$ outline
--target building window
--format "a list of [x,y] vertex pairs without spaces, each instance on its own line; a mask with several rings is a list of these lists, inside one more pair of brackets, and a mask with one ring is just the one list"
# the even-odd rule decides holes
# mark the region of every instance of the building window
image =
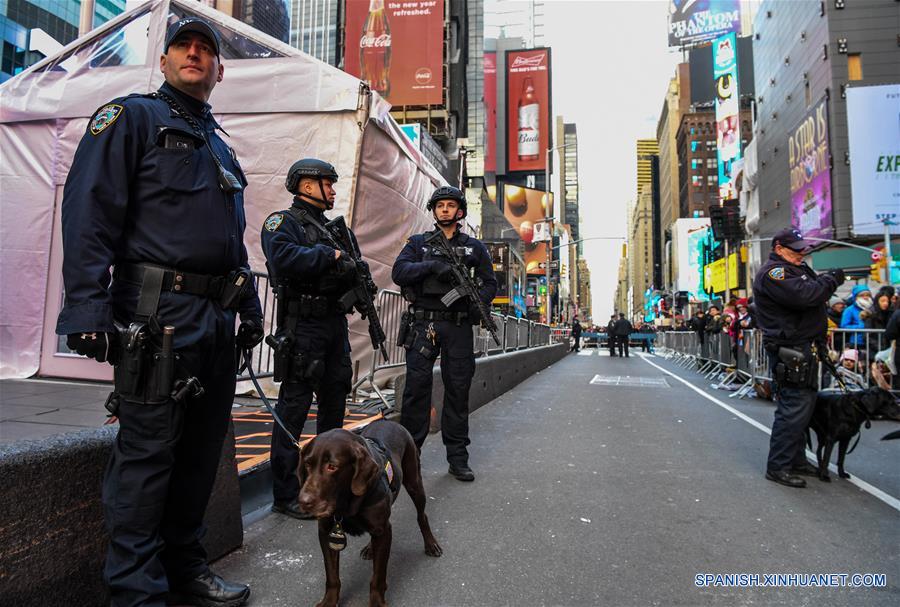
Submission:
[[699,144],[699,141],[693,140],[695,141],[691,141],[691,153],[696,152]]
[[863,79],[863,71],[861,55],[862,54],[856,53],[848,55],[848,79],[851,81],[858,81]]

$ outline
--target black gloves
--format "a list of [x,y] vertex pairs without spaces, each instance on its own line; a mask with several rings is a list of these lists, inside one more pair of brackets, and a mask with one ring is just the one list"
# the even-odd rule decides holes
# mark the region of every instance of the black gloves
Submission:
[[236,344],[240,350],[252,349],[263,340],[264,332],[261,319],[251,319],[242,321],[239,326],[236,337]]
[[343,254],[336,261],[337,273],[341,276],[351,276],[355,274],[357,270],[356,263],[354,260]]
[[431,271],[436,277],[436,278],[442,282],[449,283],[453,282],[453,274],[451,266],[449,264],[442,261],[436,260],[432,262]]
[[834,278],[837,283],[837,286],[841,286],[845,281],[846,278],[843,269],[837,268],[839,269],[832,269],[827,272]]
[[117,351],[114,335],[104,332],[92,332],[90,333],[81,333],[71,334],[67,336],[67,347],[80,355],[95,359],[99,362],[108,362],[114,366],[118,361],[118,349]]

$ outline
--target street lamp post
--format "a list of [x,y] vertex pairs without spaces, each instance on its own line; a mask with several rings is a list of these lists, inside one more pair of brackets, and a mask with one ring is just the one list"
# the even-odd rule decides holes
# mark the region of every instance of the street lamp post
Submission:
[[549,325],[552,317],[551,298],[551,267],[553,243],[553,221],[554,219],[552,211],[552,192],[550,184],[550,155],[554,151],[577,145],[576,141],[571,143],[548,148],[545,158],[545,220],[547,224],[549,235],[549,241],[547,245],[546,271],[545,276],[546,276],[547,298],[545,304],[545,308],[547,323]]

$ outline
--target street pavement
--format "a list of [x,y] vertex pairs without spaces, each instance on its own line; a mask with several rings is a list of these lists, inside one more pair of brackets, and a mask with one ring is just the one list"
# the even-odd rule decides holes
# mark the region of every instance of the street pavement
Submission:
[[[388,571],[388,603],[403,606],[660,605],[900,605],[900,518],[897,505],[900,441],[880,442],[876,439],[900,424],[876,421],[847,460],[848,471],[883,493],[884,500],[841,478],[827,485],[811,478],[808,489],[790,489],[763,479],[769,436],[762,430],[771,426],[773,405],[764,401],[728,399],[728,393],[709,389],[708,381],[659,357],[609,358],[605,351],[571,355],[475,412],[471,418],[471,463],[478,479],[463,484],[448,476],[440,437],[430,436],[421,452],[428,516],[445,553],[438,559],[425,556],[410,499],[402,493],[393,511],[393,546]],[[314,605],[324,593],[324,571],[314,523],[259,512],[245,531],[245,546],[214,565],[224,576],[252,583],[254,606]],[[733,573],[764,574],[885,574],[885,588],[737,587],[697,587],[696,575]],[[357,557],[367,539],[352,537],[341,561],[343,607],[366,606],[372,564]]]

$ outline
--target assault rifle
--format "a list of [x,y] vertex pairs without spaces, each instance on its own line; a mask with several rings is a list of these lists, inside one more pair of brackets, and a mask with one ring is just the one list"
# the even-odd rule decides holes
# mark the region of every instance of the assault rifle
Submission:
[[461,297],[467,297],[473,309],[477,310],[482,324],[490,333],[496,345],[500,345],[501,341],[498,335],[498,329],[487,307],[481,299],[476,285],[467,268],[440,228],[425,238],[425,242],[449,259],[449,265],[455,285],[454,289],[449,292],[441,298],[442,303],[448,307]]
[[373,280],[368,266],[361,258],[361,254],[352,237],[343,216],[339,216],[325,224],[324,229],[326,238],[333,241],[334,246],[355,263],[356,267],[355,279],[352,289],[341,298],[341,303],[347,311],[354,307],[364,319],[368,320],[368,330],[373,348],[380,351],[385,362],[389,358],[385,348],[386,337],[377,312],[373,298],[377,292],[377,288]]

